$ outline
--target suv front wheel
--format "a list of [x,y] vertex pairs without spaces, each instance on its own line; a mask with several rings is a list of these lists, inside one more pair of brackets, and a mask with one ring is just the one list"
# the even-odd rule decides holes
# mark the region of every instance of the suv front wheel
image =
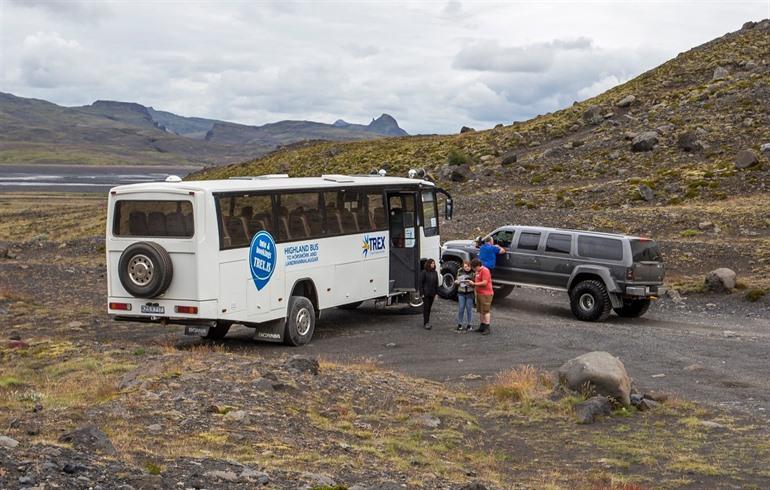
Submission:
[[609,295],[605,286],[600,280],[591,279],[582,281],[573,287],[570,291],[570,305],[574,316],[580,320],[587,321],[602,321],[606,320],[612,311],[612,307]]
[[646,313],[651,303],[650,298],[640,299],[631,299],[623,298],[623,306],[619,308],[615,308],[614,310],[618,316],[628,318],[636,318],[640,317]]

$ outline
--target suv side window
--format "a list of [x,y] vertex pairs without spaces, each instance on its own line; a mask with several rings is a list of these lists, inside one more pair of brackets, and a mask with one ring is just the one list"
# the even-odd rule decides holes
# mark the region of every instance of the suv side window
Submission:
[[540,239],[540,232],[528,232],[524,231],[520,234],[517,249],[528,250],[537,250]]
[[623,259],[623,252],[622,241],[618,239],[590,236],[578,236],[578,255],[583,257],[607,260],[613,260],[618,261]]
[[560,234],[550,233],[547,238],[545,252],[552,252],[564,254],[569,254],[571,250],[571,243],[572,239],[571,235],[564,234]]
[[510,230],[501,230],[492,236],[495,242],[495,243],[505,248],[509,248],[513,242],[514,231]]

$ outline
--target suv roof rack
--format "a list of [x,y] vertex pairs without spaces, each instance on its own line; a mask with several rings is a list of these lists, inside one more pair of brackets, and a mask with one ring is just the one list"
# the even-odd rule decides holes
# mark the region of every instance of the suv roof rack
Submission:
[[351,176],[339,174],[330,174],[326,175],[323,175],[320,177],[324,180],[341,183],[346,183],[355,182],[355,179]]

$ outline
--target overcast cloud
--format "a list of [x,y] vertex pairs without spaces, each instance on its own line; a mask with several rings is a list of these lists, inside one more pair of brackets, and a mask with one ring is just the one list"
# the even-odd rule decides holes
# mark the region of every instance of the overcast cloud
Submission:
[[392,114],[409,133],[457,132],[462,125],[484,128],[549,112],[594,95],[631,78],[692,47],[739,28],[745,22],[770,17],[770,0],[707,2],[509,2],[502,4],[486,2],[276,2],[86,1],[0,0],[0,91],[49,100],[62,105],[84,105],[99,99],[132,101],[183,115],[215,118],[250,124],[262,124],[284,119],[306,119],[332,123],[337,118],[364,123],[384,112]]

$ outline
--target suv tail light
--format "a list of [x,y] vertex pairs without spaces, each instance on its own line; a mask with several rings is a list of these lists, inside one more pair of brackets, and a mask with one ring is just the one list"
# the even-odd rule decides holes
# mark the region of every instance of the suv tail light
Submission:
[[626,273],[626,280],[633,281],[635,276],[634,270],[633,266],[632,268],[627,268]]

